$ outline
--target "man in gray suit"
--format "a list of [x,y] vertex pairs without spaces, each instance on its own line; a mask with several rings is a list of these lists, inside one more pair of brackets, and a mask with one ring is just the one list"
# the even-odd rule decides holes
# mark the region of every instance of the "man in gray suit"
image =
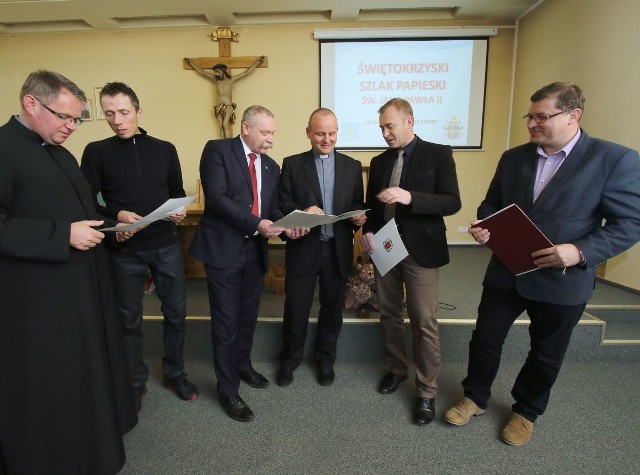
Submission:
[[[309,235],[301,239],[287,241],[285,261],[286,265],[284,317],[283,322],[283,349],[279,355],[280,365],[276,381],[279,386],[286,386],[293,381],[293,372],[303,358],[309,315],[316,285],[319,278],[320,308],[314,350],[318,383],[326,386],[333,383],[335,376],[334,367],[338,337],[342,323],[342,312],[346,281],[351,269],[353,257],[353,234],[367,219],[363,213],[350,219],[313,228]],[[311,114],[306,131],[312,147],[310,151],[284,158],[279,190],[279,195],[282,211],[286,214],[296,210],[303,210],[310,213],[338,215],[350,211],[364,209],[362,170],[360,162],[334,150],[337,139],[338,128],[337,119],[331,110],[322,107]]]
[[[473,415],[481,415],[487,407],[492,384],[498,371],[503,343],[513,322],[523,311],[527,311],[530,321],[531,349],[511,391],[514,400],[512,416],[502,432],[502,440],[511,445],[524,445],[530,440],[536,418],[545,412],[552,387],[560,369],[573,329],[579,320],[593,291],[595,280],[595,266],[633,246],[640,238],[640,162],[637,152],[620,145],[590,137],[579,125],[584,109],[584,97],[579,87],[568,83],[553,83],[532,94],[529,112],[524,116],[530,135],[530,142],[507,151],[502,156],[485,198],[478,209],[477,218],[482,219],[513,203],[517,204],[555,245],[532,254],[539,269],[516,277],[493,255],[486,271],[476,325],[469,347],[468,373],[463,381],[464,399],[445,412],[445,419],[453,425],[465,425]],[[490,233],[477,221],[473,221],[468,232],[482,245],[490,240]]]

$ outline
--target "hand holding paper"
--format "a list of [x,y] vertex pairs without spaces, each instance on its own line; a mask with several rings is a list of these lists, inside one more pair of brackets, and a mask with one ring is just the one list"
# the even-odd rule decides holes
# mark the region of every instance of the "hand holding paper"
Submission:
[[312,228],[319,225],[330,224],[346,219],[357,216],[359,216],[367,211],[368,210],[356,210],[347,212],[336,216],[323,214],[312,213],[299,210],[295,210],[293,211],[283,218],[275,222],[273,225],[288,229],[293,228]]
[[310,229],[308,228],[291,228],[289,229],[285,229],[284,232],[289,239],[298,239],[309,233]]
[[143,218],[136,213],[131,211],[124,210],[118,211],[117,217],[118,223],[131,224],[135,223]]
[[470,225],[468,231],[470,235],[474,238],[474,240],[480,244],[486,244],[490,236],[489,230],[478,226],[481,220],[474,220]]
[[171,216],[183,209],[197,197],[195,196],[189,196],[187,197],[170,199],[158,208],[146,216],[143,217],[134,222],[124,225],[100,229],[100,231],[132,231],[148,225],[154,222]]
[[285,230],[281,227],[275,226],[271,220],[266,219],[262,219],[258,225],[257,232],[262,236],[266,238],[276,237],[281,234]]

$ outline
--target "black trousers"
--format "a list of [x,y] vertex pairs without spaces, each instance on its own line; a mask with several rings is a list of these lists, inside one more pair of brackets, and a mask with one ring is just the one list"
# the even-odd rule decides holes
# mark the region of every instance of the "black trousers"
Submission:
[[250,356],[256,325],[264,276],[261,238],[259,236],[245,240],[243,249],[233,264],[226,268],[221,269],[205,264],[211,313],[211,329],[215,372],[217,377],[217,390],[220,395],[230,398],[238,394],[239,386],[239,372],[248,372],[252,367]]
[[571,334],[586,306],[586,302],[578,305],[559,305],[530,300],[520,296],[515,288],[506,290],[485,283],[478,311],[478,319],[469,344],[469,357],[467,377],[462,382],[465,395],[475,402],[480,408],[486,408],[491,394],[491,387],[498,371],[504,342],[515,319],[526,310],[531,322],[529,327],[530,343],[530,350],[513,386],[511,393],[515,400],[512,410],[534,423],[538,415],[543,415],[548,403],[551,389],[557,377],[570,340]]
[[279,355],[280,367],[289,370],[294,370],[303,360],[308,324],[316,283],[319,278],[319,294],[320,306],[316,338],[314,345],[314,358],[319,368],[333,368],[336,359],[337,342],[342,323],[342,310],[345,296],[346,276],[342,276],[339,269],[335,240],[322,242],[318,254],[308,258],[314,260],[313,271],[307,274],[296,274],[288,269],[285,278],[285,298],[283,322],[283,349]]

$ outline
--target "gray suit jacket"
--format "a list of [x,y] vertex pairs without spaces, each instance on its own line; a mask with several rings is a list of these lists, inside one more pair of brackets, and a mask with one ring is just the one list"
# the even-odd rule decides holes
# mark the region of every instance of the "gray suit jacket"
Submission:
[[572,266],[563,274],[562,269],[542,269],[515,277],[493,255],[485,276],[486,281],[502,288],[516,288],[524,298],[556,304],[575,305],[586,302],[592,295],[595,282],[595,266],[633,246],[640,238],[640,160],[636,151],[611,142],[592,138],[583,131],[579,141],[534,203],[533,196],[537,165],[537,145],[530,143],[519,146],[505,152],[502,156],[485,198],[478,209],[477,216],[481,219],[512,203],[516,203],[547,236],[553,244],[573,243],[582,251],[587,260],[587,267]]

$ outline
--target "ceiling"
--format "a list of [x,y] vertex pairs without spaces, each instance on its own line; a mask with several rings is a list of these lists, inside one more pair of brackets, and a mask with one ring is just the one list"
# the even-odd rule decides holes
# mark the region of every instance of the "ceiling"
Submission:
[[513,21],[543,0],[303,0],[62,0],[0,0],[0,34],[75,31],[120,30],[139,28],[176,28],[180,27],[310,23],[348,23],[386,21],[444,21],[448,20],[483,21]]

